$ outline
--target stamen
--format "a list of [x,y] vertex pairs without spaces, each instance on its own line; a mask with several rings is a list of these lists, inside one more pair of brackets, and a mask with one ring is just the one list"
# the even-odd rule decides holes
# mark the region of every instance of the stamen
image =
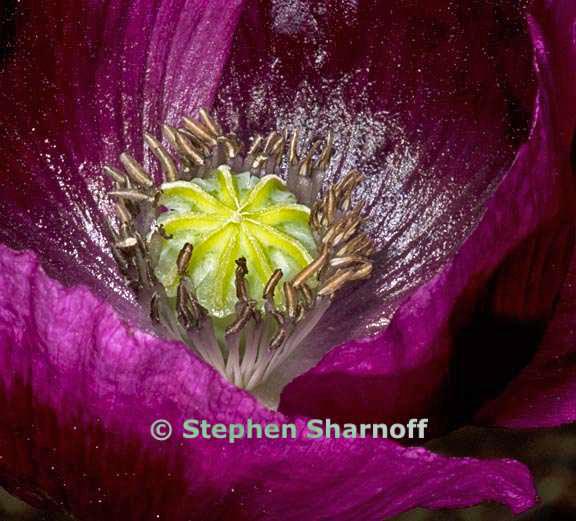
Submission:
[[152,180],[148,175],[140,164],[131,156],[125,152],[120,155],[120,160],[124,166],[129,177],[133,181],[137,184],[142,186],[146,188],[151,188],[154,184]]
[[148,133],[144,133],[144,137],[146,142],[160,163],[165,176],[165,180],[169,182],[177,180],[177,169],[174,161],[159,141],[155,137]]
[[254,138],[247,148],[232,134],[225,134],[217,120],[203,108],[198,118],[184,117],[182,129],[163,124],[161,134],[176,154],[175,158],[153,134],[144,133],[144,140],[159,164],[162,180],[156,185],[153,176],[127,152],[119,156],[124,170],[104,166],[104,171],[115,185],[109,194],[117,200],[115,208],[119,225],[110,229],[112,254],[137,298],[148,308],[151,322],[163,333],[184,341],[194,353],[236,385],[252,391],[266,381],[295,351],[320,320],[338,290],[350,282],[367,279],[374,269],[369,258],[375,247],[362,229],[362,205],[352,206],[352,194],[363,176],[353,169],[318,196],[323,173],[328,169],[334,146],[333,133],[307,144],[300,141],[300,129],[275,131]]

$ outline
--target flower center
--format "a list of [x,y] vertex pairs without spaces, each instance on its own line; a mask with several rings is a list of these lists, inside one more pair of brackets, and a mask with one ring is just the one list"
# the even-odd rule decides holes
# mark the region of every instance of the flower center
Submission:
[[[214,317],[233,315],[237,299],[235,289],[235,261],[240,258],[245,259],[248,271],[246,277],[247,297],[257,302],[261,310],[264,304],[263,289],[277,267],[282,270],[282,282],[291,279],[312,261],[316,251],[316,245],[309,224],[310,208],[298,203],[295,196],[287,190],[283,181],[275,175],[269,175],[259,178],[248,173],[232,174],[228,165],[221,165],[205,179],[162,183],[159,203],[164,209],[155,222],[163,228],[165,237],[162,241],[159,261],[154,272],[170,296],[175,296],[181,279],[177,267],[177,258],[184,244],[192,245],[192,252],[185,274],[190,279],[200,304]],[[277,303],[281,306],[283,298],[278,298]]]
[[119,267],[139,301],[150,310],[150,317],[160,333],[185,342],[189,348],[234,384],[255,391],[294,354],[328,308],[336,292],[345,285],[371,276],[373,243],[362,231],[362,207],[353,208],[352,195],[362,176],[353,169],[319,195],[323,173],[328,168],[332,151],[332,136],[316,140],[300,153],[298,131],[257,136],[247,148],[232,134],[225,134],[218,123],[203,109],[198,120],[184,117],[183,128],[163,127],[164,137],[176,153],[172,156],[157,138],[145,133],[145,141],[160,164],[162,181],[158,182],[127,152],[120,156],[123,170],[105,166],[104,171],[114,180],[117,222],[110,225],[111,249]]

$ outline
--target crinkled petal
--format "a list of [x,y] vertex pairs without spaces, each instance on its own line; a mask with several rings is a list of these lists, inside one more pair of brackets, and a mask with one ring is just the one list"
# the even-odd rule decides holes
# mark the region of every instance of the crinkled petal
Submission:
[[0,210],[5,217],[0,225],[0,240],[17,248],[31,248],[40,253],[50,273],[69,284],[83,282],[112,297],[112,288],[121,293],[124,288],[108,249],[104,214],[112,209],[104,190],[112,187],[101,171],[103,164],[117,164],[117,156],[126,149],[157,171],[149,151],[144,154],[141,135],[145,129],[159,136],[162,122],[173,124],[184,114],[210,103],[217,85],[243,1],[162,0],[58,1],[41,2],[28,1],[19,3],[15,35],[0,76],[0,112],[2,116],[0,151],[3,163],[0,186]]
[[[417,414],[438,412],[448,384],[455,345],[470,308],[480,297],[495,270],[516,248],[516,270],[510,269],[494,282],[503,298],[530,307],[528,287],[539,292],[532,298],[537,304],[536,321],[549,316],[566,267],[566,249],[571,247],[570,233],[564,233],[566,202],[573,190],[567,163],[569,138],[566,121],[574,121],[574,81],[567,90],[567,79],[574,79],[565,72],[556,76],[556,61],[567,64],[562,57],[572,36],[569,23],[558,20],[574,20],[569,4],[554,3],[548,8],[556,17],[545,18],[541,10],[535,10],[531,22],[537,76],[539,85],[529,141],[520,148],[514,162],[487,203],[482,219],[454,256],[436,276],[417,290],[401,305],[387,329],[375,337],[347,343],[335,349],[311,371],[300,377],[285,389],[281,408],[284,412],[314,415],[322,413],[337,418],[399,418]],[[490,381],[499,370],[499,364],[505,357],[502,350],[494,349],[490,360],[475,379]],[[500,349],[517,350],[519,359],[526,364],[525,337],[512,336]],[[474,338],[468,338],[468,345],[462,345],[462,357],[477,359],[479,350],[491,348],[473,342]],[[495,327],[489,321],[483,328]],[[542,31],[539,24],[546,24],[546,31]]]
[[[229,385],[180,344],[162,341],[130,327],[106,304],[81,287],[68,289],[45,275],[34,255],[0,247],[0,342],[2,414],[0,418],[0,482],[16,494],[38,504],[57,504],[84,521],[108,519],[137,520],[294,520],[298,519],[379,520],[416,506],[434,508],[470,505],[486,499],[503,502],[518,513],[534,503],[534,492],[527,468],[514,461],[441,457],[420,448],[407,448],[383,439],[335,439],[241,440],[234,444],[206,439],[183,440],[179,428],[185,418],[205,419],[213,423],[246,422],[248,418],[265,423],[287,423],[287,418],[264,409],[248,394]],[[171,441],[155,442],[149,434],[150,423],[162,417],[176,427]],[[293,420],[301,426],[304,418]]]

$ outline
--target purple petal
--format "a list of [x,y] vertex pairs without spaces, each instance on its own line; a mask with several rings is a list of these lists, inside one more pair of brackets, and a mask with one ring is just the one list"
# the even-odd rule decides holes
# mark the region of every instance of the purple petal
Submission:
[[501,501],[517,513],[533,505],[534,493],[527,469],[515,461],[440,457],[420,448],[406,448],[387,440],[366,439],[294,440],[241,440],[234,444],[212,440],[183,440],[176,436],[166,443],[155,442],[148,433],[151,421],[164,417],[177,427],[186,418],[206,419],[212,422],[246,422],[248,418],[266,423],[283,423],[289,420],[260,406],[251,396],[229,385],[181,345],[163,341],[136,330],[121,321],[111,307],[83,288],[67,289],[45,276],[35,256],[0,247],[0,360],[5,370],[1,372],[0,482],[15,493],[37,504],[57,503],[83,521],[110,519],[134,520],[247,519],[293,520],[297,519],[380,520],[418,505],[432,508],[466,506],[485,500]]
[[416,2],[302,2],[250,3],[243,15],[215,105],[222,117],[246,135],[274,128],[299,128],[308,137],[331,129],[336,133],[337,152],[328,181],[350,168],[359,168],[367,177],[359,198],[368,205],[368,227],[379,243],[374,277],[340,297],[312,341],[308,355],[317,360],[325,350],[345,341],[381,331],[400,301],[435,274],[469,233],[483,211],[487,199],[511,163],[518,146],[527,136],[534,92],[529,38],[525,26],[525,14],[510,4],[499,8],[467,2],[436,0],[426,2],[426,7]]
[[31,248],[40,253],[50,273],[66,283],[84,282],[104,293],[121,292],[124,286],[118,275],[107,246],[103,214],[110,204],[104,194],[107,181],[101,171],[103,164],[116,164],[118,154],[127,148],[139,158],[143,155],[142,134],[145,129],[157,134],[162,123],[173,123],[184,114],[212,101],[243,1],[160,0],[156,2],[141,0],[98,2],[73,1],[29,2],[20,4],[15,44],[0,75],[0,110],[2,117],[0,149],[3,165],[0,187],[0,209],[6,217],[0,227],[0,240],[17,248]]
[[550,427],[576,421],[576,365],[575,361],[576,329],[576,257],[573,256],[569,273],[553,318],[548,327],[541,346],[529,365],[506,389],[503,395],[487,405],[479,414],[479,420],[493,424],[521,428]]
[[[347,343],[332,351],[311,371],[297,379],[285,389],[281,409],[284,413],[313,415],[325,414],[335,418],[402,418],[420,414],[431,414],[441,403],[443,386],[447,383],[449,364],[453,354],[454,336],[465,316],[467,299],[478,299],[479,292],[502,260],[531,235],[546,232],[547,223],[560,219],[566,196],[572,193],[571,182],[567,177],[568,142],[567,122],[574,122],[574,72],[556,75],[556,64],[564,63],[562,57],[572,36],[569,24],[559,20],[574,20],[569,4],[550,3],[548,18],[544,18],[545,9],[535,10],[531,25],[535,54],[536,70],[539,85],[532,128],[528,142],[520,148],[514,162],[487,203],[482,219],[457,253],[436,276],[417,290],[401,305],[387,329],[374,337]],[[554,276],[541,284],[551,283],[554,287],[548,289],[552,298],[543,299],[549,306],[541,313],[548,313],[561,278]],[[530,273],[512,272],[511,277],[523,278],[518,287],[529,283]],[[548,260],[561,256],[565,246],[559,239],[551,248],[561,250]],[[546,24],[546,33],[540,30],[539,23]],[[496,359],[491,362],[496,366],[500,362]]]
[[[554,315],[547,328],[541,344],[534,358],[526,368],[506,389],[503,395],[486,406],[479,414],[478,419],[484,422],[528,428],[544,426],[554,426],[574,421],[576,417],[576,374],[574,360],[576,304],[575,282],[576,272],[576,260],[574,256],[574,221],[573,212],[574,188],[566,189],[569,208],[568,217],[560,216],[557,220],[565,230],[563,244],[556,245],[555,251],[564,251],[569,267],[563,286],[554,310]],[[576,21],[576,7],[573,2],[565,1],[556,3],[542,2],[538,5],[538,15],[533,22],[534,30],[553,43],[561,52],[544,55],[550,82],[554,81],[557,90],[555,110],[558,123],[564,125],[560,138],[567,147],[573,138],[573,125],[576,118],[576,73],[574,66],[576,59],[576,38],[574,32],[574,25]],[[532,288],[538,289],[551,279],[559,268],[559,262],[550,262],[552,246],[547,253],[547,269],[542,269],[541,280],[533,276]]]

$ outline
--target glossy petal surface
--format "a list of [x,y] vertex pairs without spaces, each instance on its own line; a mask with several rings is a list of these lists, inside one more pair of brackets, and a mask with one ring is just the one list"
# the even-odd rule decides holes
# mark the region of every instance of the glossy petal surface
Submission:
[[[559,21],[574,19],[567,3],[544,9],[535,9],[530,25],[535,55],[535,68],[539,85],[534,111],[534,119],[527,143],[520,147],[512,165],[500,181],[488,201],[480,221],[452,258],[438,274],[408,297],[398,309],[391,323],[384,332],[373,337],[344,344],[327,355],[318,365],[284,390],[282,411],[315,415],[320,411],[339,418],[403,417],[435,411],[445,413],[446,402],[451,399],[449,385],[457,336],[469,318],[470,308],[479,303],[482,292],[490,289],[488,282],[503,260],[532,236],[540,233],[542,240],[534,245],[533,252],[534,272],[510,269],[498,284],[503,295],[510,290],[521,303],[527,294],[522,289],[532,285],[534,277],[538,277],[546,291],[542,293],[537,320],[549,316],[563,275],[562,258],[566,256],[563,250],[570,245],[559,230],[557,240],[550,239],[550,223],[565,220],[566,207],[573,189],[567,166],[569,138],[565,116],[573,111],[574,104],[569,75],[556,75],[555,62],[563,63],[566,49],[572,37],[568,24]],[[557,272],[546,275],[541,270],[547,263],[540,258],[550,249],[550,257],[558,260]],[[531,352],[518,354],[519,363],[527,363]],[[466,350],[467,345],[462,345],[462,357],[478,356]],[[498,363],[497,359],[487,360],[486,370]],[[498,317],[496,309],[490,316],[494,322]],[[515,336],[514,345],[525,338]],[[328,394],[328,388],[342,390]],[[520,259],[525,267],[528,263],[525,257]],[[484,349],[481,345],[473,346],[469,349]],[[565,108],[563,115],[557,110],[560,106]],[[523,344],[518,344],[518,351],[523,350]]]
[[[215,440],[181,440],[178,427],[187,417],[225,423],[253,421],[281,424],[289,419],[262,408],[250,395],[231,386],[179,344],[162,341],[131,328],[107,305],[83,288],[66,289],[45,275],[33,255],[0,248],[0,362],[7,369],[0,373],[4,414],[0,420],[0,481],[12,491],[38,504],[57,502],[81,520],[121,519],[125,521],[211,519],[288,520],[322,518],[337,520],[380,520],[417,505],[433,508],[468,505],[487,499],[504,502],[517,512],[532,506],[534,492],[526,469],[517,462],[502,460],[483,461],[440,457],[420,448],[406,448],[387,440],[335,439],[242,440],[234,444]],[[150,437],[149,425],[159,417],[173,422],[176,434],[169,442],[156,442]],[[301,425],[303,418],[290,420]]]

